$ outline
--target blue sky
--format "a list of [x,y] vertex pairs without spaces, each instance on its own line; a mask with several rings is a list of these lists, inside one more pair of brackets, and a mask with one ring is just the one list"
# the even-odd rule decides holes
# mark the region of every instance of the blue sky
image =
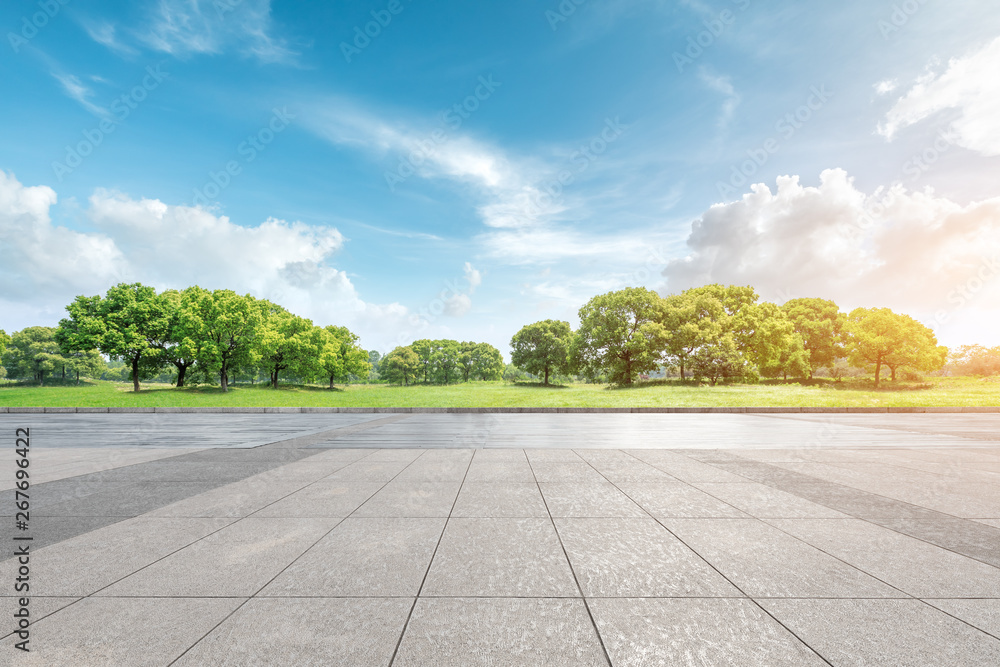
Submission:
[[1000,194],[997,183],[1000,148],[1000,16],[990,2],[840,2],[577,0],[559,2],[290,2],[251,0],[115,2],[5,2],[0,9],[0,115],[0,329],[56,323],[69,299],[129,279],[166,287],[230,288],[272,299],[320,323],[347,324],[361,334],[364,346],[384,350],[423,336],[486,340],[506,351],[510,336],[523,324],[548,317],[570,320],[590,296],[628,285],[645,285],[664,294],[707,282],[754,284],[769,301],[809,295],[835,299],[843,308],[887,305],[930,323],[945,344],[1000,343]]

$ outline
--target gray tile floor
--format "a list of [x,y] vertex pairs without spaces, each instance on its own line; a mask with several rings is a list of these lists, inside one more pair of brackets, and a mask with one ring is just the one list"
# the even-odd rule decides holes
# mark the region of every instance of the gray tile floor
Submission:
[[999,665],[1000,645],[1000,423],[995,415],[0,415],[0,434],[28,424],[32,429],[31,654],[15,651],[10,633],[18,564],[12,557],[13,455],[0,478],[0,614],[8,626],[0,634],[0,664],[29,665],[568,665],[906,665]]

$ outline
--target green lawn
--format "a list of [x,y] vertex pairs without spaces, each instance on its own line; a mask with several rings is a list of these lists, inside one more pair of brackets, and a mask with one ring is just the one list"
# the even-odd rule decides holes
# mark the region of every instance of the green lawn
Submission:
[[809,385],[789,384],[738,385],[711,387],[675,382],[651,382],[628,388],[612,388],[602,385],[574,384],[558,388],[530,384],[474,383],[445,386],[417,386],[353,385],[332,390],[310,386],[282,386],[277,390],[259,386],[238,385],[225,395],[213,386],[177,389],[163,384],[148,384],[136,395],[129,385],[106,382],[38,387],[18,384],[0,385],[0,406],[93,407],[226,407],[309,407],[332,406],[357,407],[774,407],[1000,406],[1000,378],[933,378],[924,383],[888,383],[877,392],[862,382],[817,381]]

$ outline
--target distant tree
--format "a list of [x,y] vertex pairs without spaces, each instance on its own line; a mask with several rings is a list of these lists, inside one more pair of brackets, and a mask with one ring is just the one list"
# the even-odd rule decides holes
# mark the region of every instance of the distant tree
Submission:
[[781,307],[792,322],[795,330],[802,337],[805,349],[809,355],[810,379],[818,368],[832,369],[837,359],[844,355],[843,336],[847,318],[833,301],[815,298],[802,298],[790,300]]
[[81,376],[95,379],[100,378],[107,368],[107,364],[104,358],[99,351],[95,350],[81,351],[73,352],[63,355],[65,360],[65,368],[76,375],[76,384],[79,384]]
[[458,379],[459,372],[460,344],[453,340],[437,340],[432,342],[434,347],[431,353],[431,365],[434,371],[434,380],[448,385],[453,379]]
[[548,386],[550,374],[567,374],[570,370],[570,353],[574,335],[568,322],[548,319],[524,326],[513,336],[510,343],[512,350],[511,362],[516,366],[544,378],[543,384]]
[[[11,340],[10,336],[6,334],[5,330],[0,329],[0,360],[2,360],[4,352],[7,346]],[[4,378],[6,375],[6,369],[0,364],[0,378]]]
[[368,351],[369,358],[369,362],[371,366],[373,371],[378,372],[379,370],[382,356],[379,351],[375,350]]
[[56,336],[63,353],[97,349],[112,358],[121,360],[130,366],[134,392],[138,392],[140,379],[157,373],[164,362],[157,355],[154,343],[165,338],[169,327],[169,317],[154,288],[137,283],[128,285],[123,283],[109,289],[104,297],[77,297],[75,301],[66,307],[71,317],[60,321]]
[[655,370],[662,355],[666,333],[661,322],[662,299],[654,292],[644,288],[627,288],[594,297],[579,310],[581,322],[574,345],[574,365],[590,375],[606,372],[614,384],[631,385],[639,374]]
[[895,380],[895,370],[903,366],[921,370],[934,370],[943,366],[947,352],[946,348],[940,348],[932,331],[906,315],[897,314],[887,308],[857,308],[848,315],[846,328],[848,357],[851,364],[872,369],[875,375],[875,388],[879,386],[882,368],[889,367]]
[[407,387],[417,376],[421,369],[420,359],[410,346],[397,347],[380,360],[380,375],[388,381],[402,384]]
[[410,346],[417,355],[420,363],[420,375],[424,383],[430,383],[432,378],[434,341],[426,339],[422,339],[412,342]]
[[46,375],[56,370],[65,360],[55,336],[56,331],[52,327],[27,327],[13,334],[2,355],[2,363],[11,377],[16,379],[27,378],[37,380],[42,386]]
[[949,362],[955,373],[959,375],[990,376],[1000,374],[1000,346],[989,348],[978,345],[964,345],[952,351],[949,357]]

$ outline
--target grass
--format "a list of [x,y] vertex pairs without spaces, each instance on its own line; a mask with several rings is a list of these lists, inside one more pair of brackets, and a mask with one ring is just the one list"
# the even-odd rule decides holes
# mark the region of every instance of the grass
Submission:
[[8,383],[0,386],[0,407],[310,407],[333,406],[356,407],[775,407],[1000,406],[1000,378],[935,378],[922,382],[886,383],[876,392],[868,380],[835,382],[823,379],[804,383],[771,382],[755,385],[699,386],[678,381],[655,381],[622,388],[582,384],[544,387],[538,384],[483,382],[443,386],[419,386],[353,385],[330,390],[326,387],[283,385],[276,390],[263,386],[237,385],[225,394],[215,387],[202,386],[178,389],[165,384],[145,384],[137,395],[128,384],[105,382],[68,383],[43,386]]

